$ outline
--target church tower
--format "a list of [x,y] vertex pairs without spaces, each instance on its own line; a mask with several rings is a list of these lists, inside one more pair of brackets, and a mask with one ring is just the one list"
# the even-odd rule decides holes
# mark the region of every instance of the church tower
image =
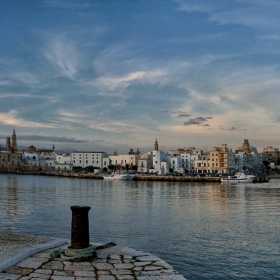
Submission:
[[16,136],[15,129],[13,129],[12,140],[12,149],[15,151],[13,152],[17,151],[17,140]]
[[154,150],[158,151],[158,144],[157,137],[154,145]]

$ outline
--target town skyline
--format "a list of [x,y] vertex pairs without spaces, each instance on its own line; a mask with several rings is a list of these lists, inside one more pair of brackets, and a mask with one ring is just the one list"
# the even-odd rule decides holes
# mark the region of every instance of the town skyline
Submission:
[[280,2],[273,0],[246,1],[194,0],[114,1],[31,0],[27,1],[3,1],[0,12],[0,34],[4,40],[0,47],[0,142],[2,146],[14,127],[23,146],[50,147],[54,143],[57,149],[78,150],[96,149],[111,152],[116,150],[124,152],[131,148],[147,151],[157,138],[163,150],[189,146],[209,150],[224,143],[234,150],[246,139],[258,150],[268,146],[278,147],[280,138],[279,89],[280,28],[279,23]]

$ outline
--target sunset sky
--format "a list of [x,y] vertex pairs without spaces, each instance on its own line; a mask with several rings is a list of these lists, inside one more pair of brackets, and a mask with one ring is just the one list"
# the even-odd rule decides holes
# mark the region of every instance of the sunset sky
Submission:
[[205,149],[225,143],[234,149],[242,145],[244,139],[249,139],[250,144],[261,150],[267,146],[280,147],[280,0],[274,0],[91,0],[86,1],[26,0],[1,1],[0,18],[0,144],[4,146],[6,137],[12,135],[12,129],[16,130],[19,146],[26,147],[33,145],[38,148],[51,148],[53,142],[58,149],[101,151],[112,152],[138,148],[143,152],[152,149],[156,137],[159,142],[159,148],[165,150],[192,146]]

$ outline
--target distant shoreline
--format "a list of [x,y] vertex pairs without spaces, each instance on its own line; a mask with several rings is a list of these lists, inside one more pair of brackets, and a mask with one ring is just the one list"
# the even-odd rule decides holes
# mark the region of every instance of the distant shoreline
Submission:
[[[133,181],[157,181],[180,182],[204,182],[221,183],[221,177],[198,177],[176,176],[169,176],[151,175],[147,176],[143,175],[135,175]],[[38,172],[2,172],[2,174],[6,174],[27,175],[52,176],[59,177],[75,178],[90,179],[103,180],[104,176],[100,174],[89,173],[85,174],[81,173],[67,173],[51,172],[47,172],[42,171]],[[252,182],[257,183],[264,183],[269,181],[269,178],[275,178],[280,179],[280,175],[271,175],[263,177],[258,177]]]

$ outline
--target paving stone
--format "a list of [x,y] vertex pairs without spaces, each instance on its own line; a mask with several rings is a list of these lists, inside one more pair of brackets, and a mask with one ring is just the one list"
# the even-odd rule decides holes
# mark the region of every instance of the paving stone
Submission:
[[151,256],[147,256],[137,257],[137,261],[141,261],[139,262],[144,261],[142,262],[149,261],[160,261],[160,258],[156,257],[157,256],[149,255]]
[[54,270],[53,273],[53,275],[60,276],[65,276],[72,277],[74,276],[74,272],[69,270],[64,270],[62,271],[58,270]]
[[93,277],[77,277],[74,279],[79,280],[94,280],[97,278]]
[[91,263],[106,263],[107,261],[107,259],[98,259],[96,260],[95,260]]
[[112,260],[121,260],[121,256],[119,255],[111,255],[108,257]]
[[129,264],[131,263],[126,264],[128,263],[124,263],[122,264],[114,264],[114,267],[117,269],[130,269],[134,268],[134,264]]
[[78,270],[82,269],[82,266],[81,265],[77,263],[72,263],[68,262],[65,264],[64,262],[64,270]]
[[134,266],[144,266],[149,265],[153,262],[134,262]]
[[124,255],[123,258],[125,260],[132,260],[132,256],[128,255]]
[[28,276],[24,276],[18,279],[23,280],[28,280],[32,278]]
[[11,274],[5,273],[0,273],[0,280],[16,280],[20,278],[20,275]]
[[105,263],[94,263],[92,264],[96,269],[101,270],[110,270],[114,269],[113,265]]
[[103,271],[101,270],[96,272],[98,273],[96,274],[101,275],[106,275],[110,274],[110,273],[109,269],[108,271]]
[[109,260],[108,263],[114,264],[121,263],[123,262],[120,260]]
[[152,266],[154,265],[150,266],[146,266],[144,267],[144,271],[158,270],[162,269],[162,267],[156,266]]
[[28,258],[24,260],[17,264],[17,266],[21,267],[30,268],[36,269],[42,265],[42,263],[46,262],[49,260],[45,258],[37,258],[31,257],[29,258]]
[[115,280],[115,277],[111,275],[100,275],[98,278],[98,280]]
[[29,276],[33,278],[48,279],[50,278],[50,275],[35,273],[31,273]]
[[94,277],[96,276],[95,271],[75,271],[74,273],[75,277]]
[[116,275],[116,278],[120,280],[132,280],[135,278],[131,275]]
[[157,262],[153,263],[153,265],[165,267],[164,268],[170,269],[173,267],[171,266],[167,263],[165,261],[159,260],[161,261],[155,261]]
[[20,267],[16,266],[14,267],[12,267],[7,270],[6,273],[11,274],[15,274],[23,276],[28,275],[35,270],[31,268]]
[[50,264],[51,269],[58,270],[63,270],[63,268],[64,266],[62,261],[52,261],[48,264]]
[[42,274],[51,275],[52,274],[52,270],[48,269],[49,270],[45,269],[38,269],[34,271],[34,272]]
[[51,279],[56,280],[75,280],[75,277],[61,276],[53,276],[55,275],[51,276]]
[[41,252],[34,255],[33,257],[40,258],[45,258],[50,259],[51,258],[50,254],[51,256],[51,253],[44,251],[45,252]]
[[143,270],[143,267],[134,267],[133,271],[134,270],[135,271],[139,271]]
[[110,270],[111,273],[115,275],[132,275],[132,272],[129,270],[118,270],[114,269],[116,270]]

